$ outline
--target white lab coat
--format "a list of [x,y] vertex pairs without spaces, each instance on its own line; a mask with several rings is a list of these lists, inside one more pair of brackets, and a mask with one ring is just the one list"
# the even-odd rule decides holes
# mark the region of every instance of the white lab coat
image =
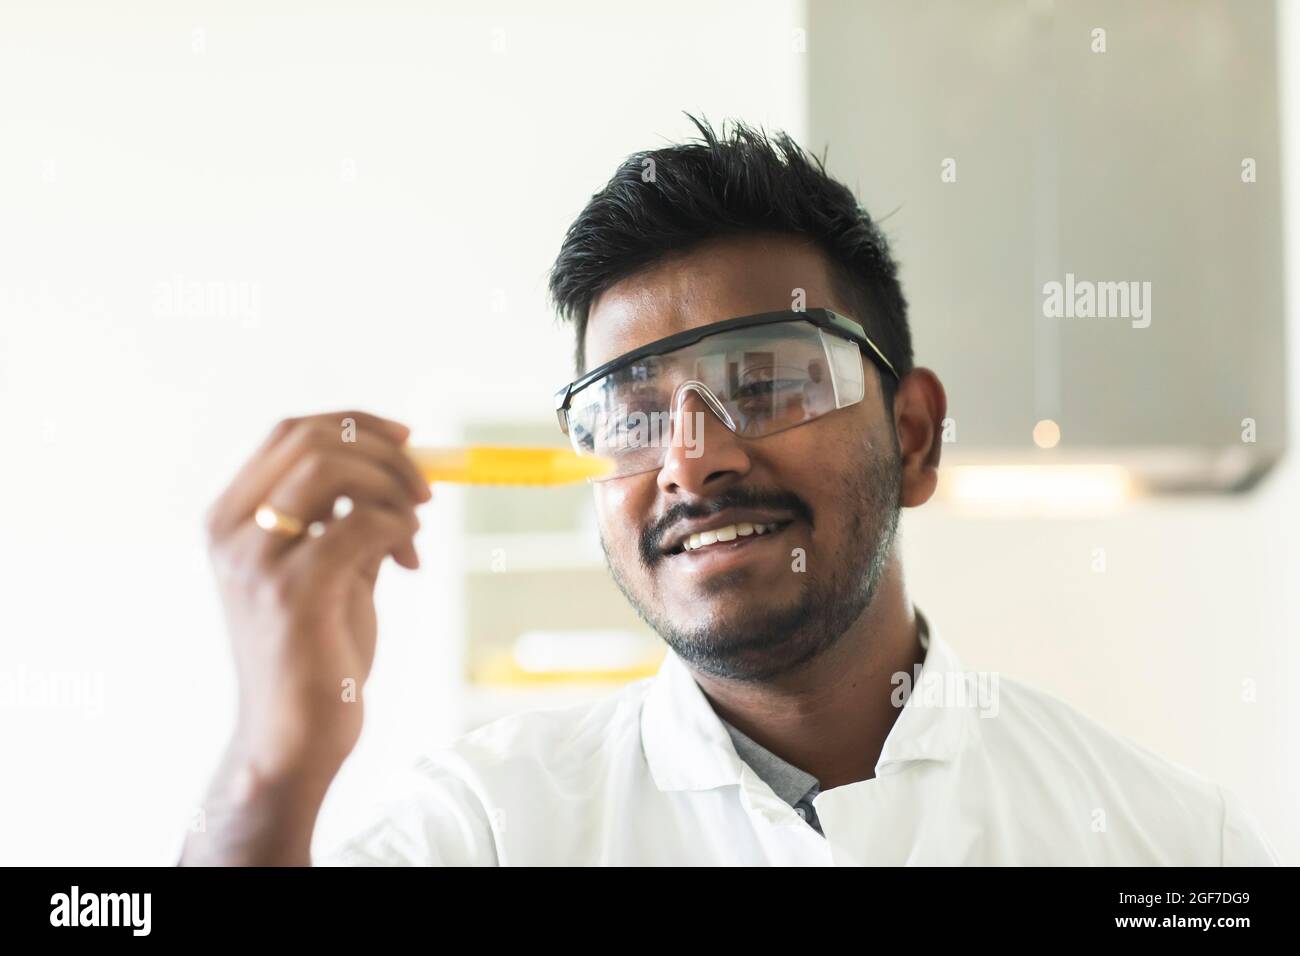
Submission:
[[1274,865],[1276,856],[1231,792],[1105,729],[1055,698],[999,676],[995,704],[934,706],[934,695],[921,694],[963,674],[958,658],[930,622],[927,657],[918,682],[886,740],[873,778],[820,792],[813,802],[825,836],[817,834],[738,757],[728,734],[684,663],[670,651],[657,675],[628,685],[597,703],[505,717],[466,735],[447,749],[422,758],[377,807],[369,824],[316,859],[318,865]]

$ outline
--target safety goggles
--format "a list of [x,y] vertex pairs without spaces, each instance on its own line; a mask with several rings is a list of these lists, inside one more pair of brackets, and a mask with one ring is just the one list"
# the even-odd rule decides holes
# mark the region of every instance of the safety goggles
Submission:
[[592,370],[555,393],[558,420],[577,454],[606,456],[616,463],[610,479],[659,470],[670,447],[685,447],[687,457],[700,457],[704,414],[682,415],[685,400],[693,393],[732,433],[747,439],[759,438],[810,422],[829,412],[861,402],[865,392],[863,353],[897,381],[897,371],[858,323],[829,309],[767,313],[730,319],[691,329],[642,346]]

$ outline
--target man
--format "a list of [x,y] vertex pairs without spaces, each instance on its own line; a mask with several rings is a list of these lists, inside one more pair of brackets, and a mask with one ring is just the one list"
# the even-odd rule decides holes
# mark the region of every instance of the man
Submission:
[[[615,474],[592,484],[603,546],[617,585],[670,649],[660,672],[590,705],[502,718],[420,761],[367,827],[318,862],[373,864],[1251,864],[1276,860],[1235,799],[1219,787],[1107,732],[1059,701],[1011,681],[977,682],[909,598],[897,548],[898,509],[923,505],[935,491],[947,398],[936,374],[914,365],[904,299],[884,237],[847,190],[784,135],[771,139],[740,124],[721,136],[700,122],[701,141],[631,156],[570,226],[551,277],[552,296],[576,329],[578,378],[558,393],[559,418],[577,450],[613,458]],[[414,569],[415,508],[431,495],[401,451],[407,428],[356,412],[284,421],[211,509],[212,551],[230,620],[241,688],[238,726],[206,803],[207,831],[189,835],[182,863],[309,863],[312,828],[326,789],[361,732],[360,704],[339,702],[344,680],[365,681],[376,643],[372,585],[386,555]],[[637,414],[668,417],[676,435],[694,415],[698,442],[650,440],[623,427]],[[341,418],[357,419],[358,441],[339,442]],[[345,518],[331,518],[339,495],[354,502]]]

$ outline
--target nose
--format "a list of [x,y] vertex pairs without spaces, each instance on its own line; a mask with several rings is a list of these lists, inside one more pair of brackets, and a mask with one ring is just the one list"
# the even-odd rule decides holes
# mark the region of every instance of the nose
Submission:
[[683,494],[701,496],[716,494],[747,475],[752,465],[743,441],[730,430],[719,415],[729,417],[726,411],[704,387],[688,383],[682,386],[674,400],[673,434],[657,477],[658,487],[666,494]]

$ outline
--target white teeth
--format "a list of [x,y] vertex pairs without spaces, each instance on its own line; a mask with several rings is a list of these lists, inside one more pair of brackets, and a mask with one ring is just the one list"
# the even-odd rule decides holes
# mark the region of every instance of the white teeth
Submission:
[[729,542],[734,540],[739,536],[759,535],[769,533],[775,530],[776,524],[764,524],[744,522],[733,525],[692,534],[683,542],[683,550],[688,551],[693,551],[705,546],[720,542]]

